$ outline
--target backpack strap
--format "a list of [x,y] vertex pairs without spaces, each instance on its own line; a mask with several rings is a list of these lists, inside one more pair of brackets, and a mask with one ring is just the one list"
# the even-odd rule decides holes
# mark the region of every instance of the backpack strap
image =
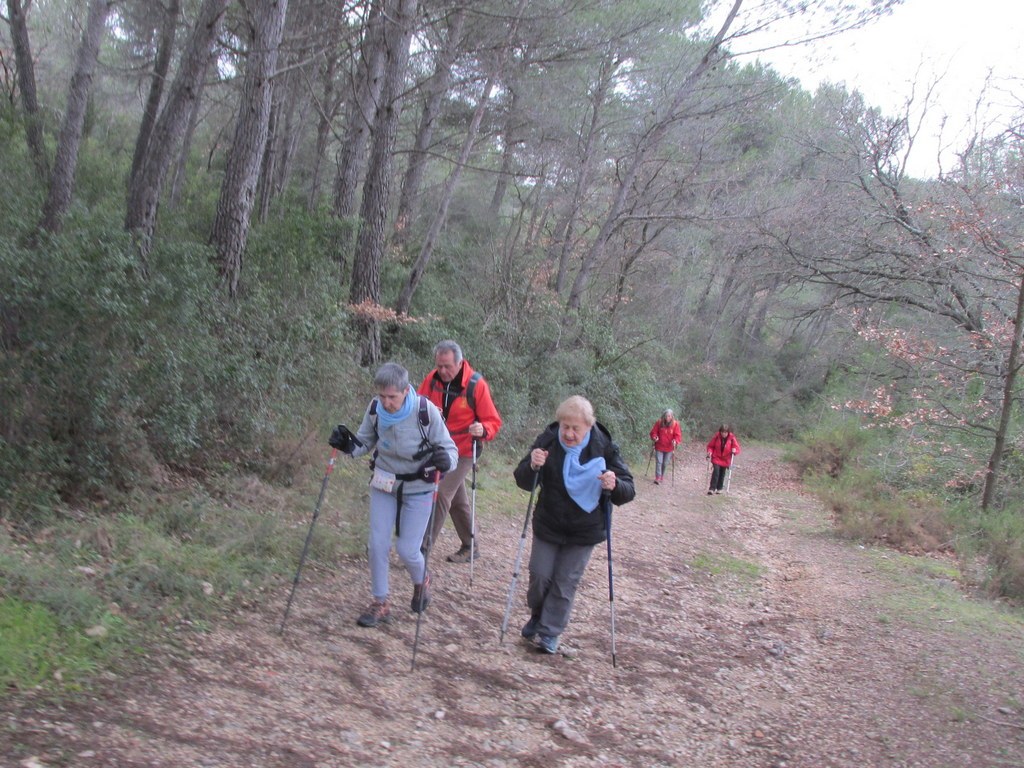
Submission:
[[483,378],[481,372],[477,371],[472,374],[467,383],[466,396],[469,406],[473,410],[475,416],[475,407],[476,403],[475,398],[475,389],[478,382]]

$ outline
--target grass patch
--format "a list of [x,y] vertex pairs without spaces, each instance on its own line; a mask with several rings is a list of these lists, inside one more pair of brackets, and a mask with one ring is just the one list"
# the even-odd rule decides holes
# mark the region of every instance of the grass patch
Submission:
[[[135,649],[168,641],[176,628],[200,631],[227,611],[254,605],[288,581],[295,568],[309,527],[323,476],[314,470],[288,488],[272,487],[251,476],[215,478],[204,484],[182,480],[137,490],[89,510],[57,510],[44,529],[0,528],[0,684],[16,690],[46,685],[58,690],[84,685],[91,674],[132,664]],[[365,467],[349,463],[332,476],[311,542],[310,561],[329,562],[364,549],[366,536]]]
[[868,550],[876,568],[887,575],[898,588],[880,599],[880,607],[889,615],[899,617],[900,621],[914,626],[973,634],[999,635],[1011,638],[1024,638],[1024,611],[989,601],[972,599],[958,588],[961,572],[955,562],[920,556],[913,556],[881,550]]
[[746,582],[754,582],[762,575],[763,569],[760,565],[728,555],[719,553],[715,554],[704,552],[698,552],[690,563],[692,568],[706,572],[714,576],[726,576],[733,577]]
[[132,634],[121,618],[108,612],[98,617],[96,623],[89,626],[65,622],[60,615],[43,604],[7,597],[0,599],[0,688],[22,690],[31,688],[78,689],[90,674],[110,662],[111,658],[124,652]]

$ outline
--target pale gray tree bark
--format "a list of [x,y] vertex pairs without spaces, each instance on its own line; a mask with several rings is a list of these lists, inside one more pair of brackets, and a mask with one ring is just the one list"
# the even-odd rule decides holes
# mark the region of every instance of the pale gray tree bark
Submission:
[[181,7],[180,0],[170,0],[168,7],[164,10],[160,4],[164,16],[154,61],[150,87],[135,145],[130,173],[130,177],[134,177],[141,167],[157,116],[167,80],[174,47]]
[[[360,226],[354,259],[350,296],[353,304],[369,303],[375,305],[380,304],[380,277],[395,139],[400,115],[409,51],[418,5],[417,0],[390,0],[386,3],[383,40],[386,58],[381,96],[374,123],[373,138],[360,211]],[[380,322],[371,316],[355,320],[363,332],[362,359],[363,365],[376,364],[381,358]]]
[[307,205],[307,212],[315,210],[320,198],[322,183],[324,160],[328,144],[332,135],[331,125],[341,107],[334,81],[338,63],[338,54],[330,50],[326,54],[326,61],[321,69],[323,86],[322,94],[317,104],[318,121]]
[[364,165],[367,145],[380,105],[386,59],[389,54],[387,43],[383,38],[386,22],[384,14],[385,0],[372,0],[369,10],[353,92],[346,123],[346,136],[339,154],[338,172],[334,183],[334,214],[340,218],[351,217],[356,211],[357,189]]
[[428,153],[433,142],[434,127],[450,83],[452,67],[460,51],[466,14],[465,7],[460,6],[450,20],[446,40],[437,53],[434,72],[424,85],[425,98],[413,147],[409,154],[409,159],[402,183],[394,229],[394,243],[399,247],[408,239],[409,228],[418,215],[420,200],[420,189],[429,157]]
[[166,177],[198,100],[213,45],[218,35],[229,0],[204,0],[194,26],[181,57],[180,63],[165,104],[156,122],[138,173],[130,180],[126,206],[125,227],[135,238],[144,268],[153,243],[161,194]]
[[210,240],[217,251],[219,279],[231,298],[237,295],[260,169],[267,138],[272,98],[272,77],[275,71],[289,0],[261,0],[252,8],[252,37],[247,59],[234,138],[228,159]]
[[618,64],[619,54],[614,50],[610,50],[602,60],[596,83],[592,90],[589,124],[586,128],[584,141],[572,197],[564,216],[557,226],[558,236],[554,241],[558,248],[557,268],[554,287],[557,294],[563,294],[567,280],[569,259],[574,247],[576,234],[576,222],[581,212],[584,200],[591,186],[597,155],[597,142],[601,133],[602,111],[615,69]]
[[58,232],[72,200],[80,146],[84,129],[86,112],[92,88],[92,84],[107,18],[112,7],[110,0],[90,0],[87,17],[70,84],[64,118],[58,141],[47,199],[44,204],[40,228],[50,232]]
[[447,221],[449,208],[463,169],[468,161],[475,143],[484,114],[489,104],[491,93],[502,73],[511,47],[515,41],[519,22],[529,0],[520,0],[508,32],[505,45],[498,58],[493,71],[486,82],[476,107],[454,167],[446,180],[437,209],[420,250],[398,299],[395,309],[398,314],[408,314],[413,295],[433,254],[437,239]]
[[32,56],[27,17],[30,3],[22,4],[20,0],[7,0],[8,18],[17,69],[17,81],[23,113],[28,149],[37,173],[44,179],[49,178],[50,174],[44,141],[42,118],[38,102],[34,62]]
[[602,257],[626,204],[627,197],[645,160],[663,141],[686,98],[690,96],[699,80],[719,61],[725,56],[722,45],[742,5],[743,0],[734,0],[718,31],[707,47],[701,58],[676,89],[668,103],[658,110],[651,125],[628,158],[625,172],[620,180],[611,205],[603,220],[600,231],[583,258],[568,297],[566,319],[580,308],[584,294],[595,266]]
[[206,64],[199,76],[193,100],[189,109],[189,115],[175,163],[170,193],[167,202],[170,209],[174,210],[179,206],[187,173],[188,162],[190,157],[193,139],[199,123],[203,100],[203,95],[206,85],[206,79],[210,64],[215,56],[211,50],[206,59]]

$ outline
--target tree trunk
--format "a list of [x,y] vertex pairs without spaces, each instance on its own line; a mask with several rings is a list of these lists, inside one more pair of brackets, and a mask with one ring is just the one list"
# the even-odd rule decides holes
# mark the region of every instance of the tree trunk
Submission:
[[413,295],[432,256],[436,241],[447,221],[448,210],[462,171],[469,158],[494,85],[495,77],[493,74],[486,83],[474,113],[459,155],[453,168],[446,181],[438,207],[417,257],[396,303],[395,309],[398,314],[408,314]]
[[202,102],[203,92],[205,88],[206,74],[213,57],[212,52],[207,56],[206,63],[199,77],[195,94],[189,113],[188,119],[175,165],[170,195],[168,201],[168,206],[174,211],[180,204],[182,191],[187,173],[187,169],[193,138],[198,125]]
[[57,232],[71,203],[80,145],[83,134],[86,114],[94,74],[107,17],[112,7],[108,0],[90,0],[88,15],[71,80],[63,125],[59,136],[48,196],[43,208],[43,213],[40,226],[46,231]]
[[140,251],[140,257],[144,266],[151,250],[156,224],[159,201],[165,179],[183,134],[194,112],[194,108],[201,92],[203,78],[210,60],[211,47],[216,39],[229,0],[204,0],[194,28],[182,56],[178,71],[147,146],[145,157],[136,176],[130,180],[126,210],[125,227],[135,238]]
[[[380,276],[394,144],[401,108],[401,99],[418,1],[414,0],[390,0],[385,16],[383,40],[387,55],[381,98],[376,114],[370,158],[365,179],[360,214],[361,224],[356,245],[350,293],[352,304],[380,304]],[[364,337],[362,347],[362,364],[367,365],[379,363],[381,348],[379,323],[374,317],[368,316],[357,320]]]
[[618,56],[613,50],[602,62],[591,105],[591,115],[570,207],[563,220],[559,224],[558,231],[561,239],[555,283],[555,290],[558,295],[563,293],[567,279],[569,258],[574,245],[575,231],[575,224],[583,205],[583,201],[589,189],[596,154],[595,149],[597,139],[600,134],[600,119],[602,107],[615,70]]
[[347,134],[339,154],[339,166],[334,188],[334,213],[338,218],[352,217],[356,210],[356,191],[363,166],[365,151],[379,108],[388,43],[384,40],[385,19],[382,10],[385,0],[372,0],[365,31],[354,94],[350,106],[347,122]]
[[338,60],[337,54],[328,51],[326,63],[323,68],[323,94],[319,107],[319,117],[307,207],[307,211],[311,212],[315,210],[319,200],[322,183],[322,172],[326,150],[331,136],[331,123],[336,115],[339,102],[335,97],[334,78]]
[[1000,416],[992,451],[988,462],[984,485],[982,501],[982,511],[988,511],[992,504],[999,479],[1003,454],[1014,408],[1016,381],[1021,365],[1021,348],[1024,331],[1024,274],[1018,274],[1017,297],[1013,336],[1007,361],[1000,412]]
[[511,84],[508,88],[511,96],[502,137],[504,146],[502,160],[502,164],[491,200],[489,214],[492,220],[498,221],[507,190],[513,167],[515,154],[520,142],[517,136],[517,123],[523,118],[519,115],[520,103],[519,89]]
[[258,176],[256,195],[256,220],[259,224],[265,222],[269,214],[270,205],[275,194],[274,186],[279,158],[280,144],[278,140],[278,126],[280,122],[281,112],[280,103],[272,97],[265,144]]
[[141,167],[157,116],[169,70],[180,12],[180,0],[170,0],[170,4],[166,11],[154,63],[152,79],[148,96],[136,141],[130,173],[130,178],[134,177]]
[[733,4],[720,28],[700,60],[679,86],[667,107],[657,116],[650,129],[630,155],[626,172],[620,182],[613,201],[595,241],[588,250],[574,281],[567,304],[566,319],[580,308],[583,294],[589,283],[590,274],[603,255],[609,240],[625,207],[626,198],[646,157],[660,145],[686,97],[690,95],[699,79],[722,57],[721,46],[744,0],[733,0]]
[[8,17],[17,70],[17,81],[21,96],[28,149],[34,165],[40,178],[47,179],[50,175],[45,149],[42,126],[42,118],[38,105],[36,83],[27,22],[27,12],[19,0],[7,0]]
[[506,43],[492,73],[485,84],[455,165],[446,181],[438,208],[422,246],[395,307],[397,314],[408,314],[412,298],[432,255],[438,236],[446,223],[450,204],[463,169],[468,161],[493,89],[503,70],[508,53],[515,39],[519,22],[528,0],[521,0],[507,35]]
[[236,128],[211,234],[211,242],[216,248],[221,282],[231,297],[236,297],[242,268],[242,259],[247,240],[261,164],[267,140],[272,98],[272,77],[275,71],[289,0],[260,0],[252,12],[252,42],[248,53]]
[[409,159],[400,194],[394,230],[395,245],[403,245],[408,239],[409,228],[418,214],[421,186],[428,159],[428,152],[433,141],[434,127],[451,80],[451,69],[459,51],[466,14],[465,7],[459,6],[450,22],[446,44],[438,54],[434,72],[426,84],[426,96],[414,144]]

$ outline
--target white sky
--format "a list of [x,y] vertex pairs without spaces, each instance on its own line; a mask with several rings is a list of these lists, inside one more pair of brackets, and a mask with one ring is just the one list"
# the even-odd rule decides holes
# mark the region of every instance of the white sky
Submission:
[[907,98],[939,77],[938,101],[927,118],[911,159],[911,171],[918,176],[934,175],[938,167],[935,159],[939,146],[940,118],[943,113],[949,118],[942,132],[942,147],[959,146],[990,69],[993,80],[985,101],[984,122],[997,124],[1024,102],[1024,0],[906,0],[890,15],[866,27],[817,44],[768,52],[759,57],[785,76],[797,77],[805,89],[812,91],[823,81],[843,84],[864,94],[867,102],[890,114],[900,114]]

